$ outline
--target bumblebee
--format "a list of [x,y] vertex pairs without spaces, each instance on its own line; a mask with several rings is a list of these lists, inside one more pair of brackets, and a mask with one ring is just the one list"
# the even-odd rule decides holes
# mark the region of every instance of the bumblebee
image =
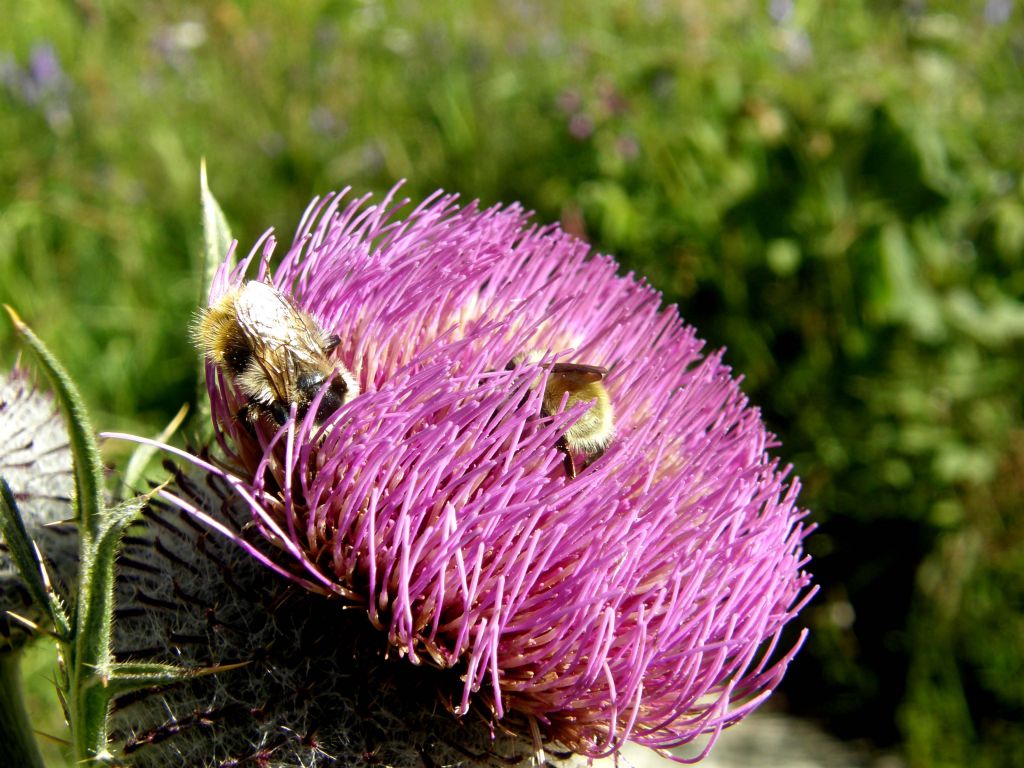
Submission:
[[247,401],[242,416],[251,422],[263,414],[280,426],[288,418],[292,404],[296,405],[298,418],[303,417],[327,380],[331,379],[320,401],[315,417],[317,425],[359,394],[359,386],[352,374],[341,364],[329,358],[340,342],[338,335],[328,335],[310,315],[296,306],[293,301],[267,282],[249,281],[227,293],[212,306],[201,311],[193,326],[193,339],[200,352],[234,382]]
[[[542,415],[551,416],[558,412],[563,400],[568,395],[564,410],[569,410],[581,403],[590,401],[591,405],[567,430],[556,443],[556,448],[564,454],[564,467],[569,478],[576,478],[578,471],[574,455],[583,454],[585,459],[580,471],[602,455],[614,437],[614,412],[608,392],[603,382],[608,372],[606,368],[578,363],[554,363],[547,367],[549,371],[542,401]],[[541,353],[533,352],[525,355],[517,355],[505,368],[512,369],[525,360],[535,362],[542,357]]]

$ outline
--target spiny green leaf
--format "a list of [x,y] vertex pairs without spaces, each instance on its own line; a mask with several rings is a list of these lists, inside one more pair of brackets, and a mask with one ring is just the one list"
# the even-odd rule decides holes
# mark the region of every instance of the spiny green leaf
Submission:
[[147,494],[135,497],[107,510],[104,519],[104,523],[100,537],[96,544],[96,558],[111,557],[111,573],[113,573],[113,561],[120,543],[120,539],[127,527],[136,520],[139,514],[155,493],[165,486],[161,485]]
[[50,383],[59,407],[65,418],[72,448],[74,468],[76,513],[80,534],[86,539],[93,538],[99,529],[102,506],[102,469],[98,445],[83,402],[72,379],[43,343],[9,305],[4,306],[16,331],[32,352]]
[[84,666],[92,667],[103,677],[110,664],[110,643],[113,613],[115,562],[121,539],[128,526],[135,520],[152,495],[148,494],[126,501],[106,511],[99,534],[90,553],[88,580],[84,579],[80,587],[79,618],[77,636],[77,657]]
[[200,184],[202,215],[202,224],[204,248],[203,255],[203,292],[200,299],[204,304],[217,269],[227,258],[233,238],[224,213],[209,187],[205,159],[200,164]]
[[[198,307],[206,305],[213,280],[218,269],[227,260],[233,238],[224,213],[209,187],[208,182],[205,157],[200,164],[200,182],[203,240],[202,268],[200,272],[202,279],[198,301]],[[197,386],[197,418],[202,439],[212,439],[212,426],[209,399],[203,367],[201,365]]]
[[134,521],[157,488],[150,494],[134,498],[105,511],[96,537],[83,552],[73,666],[69,695],[71,715],[70,719],[77,757],[99,760],[107,753],[107,717],[111,693],[102,683],[109,679],[111,666],[111,644],[114,598],[114,566],[121,538],[126,528]]
[[105,686],[111,696],[119,695],[155,686],[166,685],[188,679],[230,671],[246,666],[249,662],[221,665],[192,669],[167,664],[123,662],[111,665]]
[[0,530],[7,545],[11,558],[32,598],[48,617],[56,633],[63,639],[68,639],[70,632],[70,624],[61,604],[52,591],[48,587],[43,565],[36,547],[28,533],[11,489],[5,480],[0,476]]
[[115,564],[122,536],[127,528],[133,523],[150,500],[164,486],[160,486],[145,494],[128,500],[106,511],[99,534],[89,555],[90,564],[88,581],[82,582],[79,610],[77,656],[85,665],[93,667],[102,677],[110,666],[109,653],[113,611]]

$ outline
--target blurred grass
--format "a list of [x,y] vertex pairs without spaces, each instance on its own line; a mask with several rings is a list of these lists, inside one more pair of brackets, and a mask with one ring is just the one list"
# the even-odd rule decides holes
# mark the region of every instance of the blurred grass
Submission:
[[[153,433],[191,396],[196,362],[185,331],[198,292],[198,158],[208,157],[211,183],[245,249],[271,224],[286,238],[312,195],[342,186],[381,191],[403,176],[414,199],[442,186],[486,202],[521,200],[544,221],[556,219],[650,278],[740,373],[806,486],[803,497],[822,527],[809,543],[823,594],[806,614],[814,632],[783,690],[792,710],[822,716],[839,734],[903,746],[912,766],[1024,765],[1024,617],[1022,342],[1024,335],[1024,145],[1018,140],[1024,114],[1024,16],[1007,2],[597,1],[585,4],[415,2],[201,2],[185,8],[156,2],[40,0],[11,6],[0,32],[0,300],[15,305],[78,378],[100,428]],[[0,357],[13,358],[9,328],[1,326]],[[49,45],[60,69],[44,66]]]

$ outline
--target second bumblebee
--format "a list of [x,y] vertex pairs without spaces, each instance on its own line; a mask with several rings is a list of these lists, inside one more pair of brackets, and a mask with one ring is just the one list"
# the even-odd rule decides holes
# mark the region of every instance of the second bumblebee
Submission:
[[[603,367],[574,363],[554,363],[547,367],[549,371],[542,401],[542,415],[551,416],[558,412],[564,398],[566,411],[581,403],[590,402],[590,406],[566,431],[555,445],[565,455],[564,464],[568,477],[573,478],[579,473],[573,454],[583,454],[585,458],[584,469],[602,455],[614,437],[614,412],[608,392],[603,382],[609,371]],[[523,361],[538,362],[543,356],[537,351],[515,356],[506,368],[512,369]]]

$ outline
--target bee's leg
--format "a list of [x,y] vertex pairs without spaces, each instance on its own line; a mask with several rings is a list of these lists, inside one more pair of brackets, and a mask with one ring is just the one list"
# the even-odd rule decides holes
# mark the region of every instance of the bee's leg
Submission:
[[243,426],[254,440],[256,439],[255,424],[258,420],[260,414],[260,410],[257,402],[251,398],[236,412],[235,419]]
[[[261,417],[276,418],[275,413],[263,403],[253,398],[249,398],[244,406],[238,409],[235,418],[240,423],[252,442],[250,447],[243,443],[234,447],[243,453],[254,450],[262,453],[261,443],[256,426]],[[280,487],[273,474],[268,472],[264,475],[265,481],[265,489],[272,494],[280,492]]]
[[603,455],[606,449],[602,448],[588,454],[588,455],[580,471],[584,470]]
[[577,477],[577,469],[572,455],[567,443],[566,437],[563,435],[556,443],[555,448],[564,454],[563,462],[567,476],[571,479]]
[[290,415],[290,411],[286,409],[279,403],[268,405],[251,396],[236,414],[236,419],[249,427],[250,434],[255,437],[254,428],[261,416],[267,416],[279,426],[283,425]]
[[274,402],[268,409],[271,417],[279,426],[284,424],[289,417],[289,411],[284,408],[279,402]]
[[323,348],[324,354],[329,354],[340,345],[340,337],[336,334],[330,334],[324,339]]
[[269,406],[253,398],[249,398],[244,406],[240,408],[236,414],[236,419],[247,427],[251,435],[255,438],[255,425],[259,420],[260,416],[267,415],[278,425],[283,425],[289,416],[289,412],[277,402]]
[[250,424],[257,418],[258,414],[255,408],[253,400],[250,399],[246,404],[239,408],[235,415],[235,419],[241,423]]

